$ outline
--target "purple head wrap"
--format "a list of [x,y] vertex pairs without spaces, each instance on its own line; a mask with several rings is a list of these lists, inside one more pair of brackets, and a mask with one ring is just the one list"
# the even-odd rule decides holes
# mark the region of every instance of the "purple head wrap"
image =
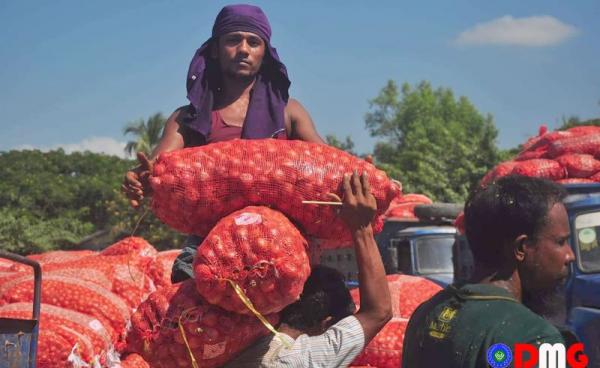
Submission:
[[215,21],[212,32],[212,37],[203,44],[196,52],[190,64],[187,79],[187,97],[190,102],[189,111],[181,121],[191,129],[199,133],[205,138],[210,134],[211,124],[211,116],[214,100],[214,92],[218,86],[220,73],[219,66],[209,57],[211,41],[225,34],[237,31],[250,32],[259,36],[265,41],[266,49],[265,58],[251,93],[251,97],[242,132],[242,138],[253,139],[268,138],[285,129],[284,116],[284,110],[289,97],[288,92],[290,84],[285,66],[280,60],[274,47],[270,45],[271,29],[267,17],[259,7],[244,4],[226,6],[219,13]]

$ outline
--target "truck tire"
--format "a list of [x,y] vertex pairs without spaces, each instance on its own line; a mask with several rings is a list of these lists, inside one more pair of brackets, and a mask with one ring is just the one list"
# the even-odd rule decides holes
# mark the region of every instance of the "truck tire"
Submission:
[[434,219],[438,218],[455,219],[463,210],[464,205],[455,203],[436,203],[429,205],[417,205],[414,210],[416,216],[421,219]]

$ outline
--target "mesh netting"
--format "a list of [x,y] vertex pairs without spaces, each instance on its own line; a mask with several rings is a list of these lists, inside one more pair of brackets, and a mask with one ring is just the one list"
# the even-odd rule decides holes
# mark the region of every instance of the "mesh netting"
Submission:
[[513,161],[508,161],[501,163],[485,175],[480,184],[484,186],[497,179],[506,175],[515,174],[549,179],[562,184],[580,184],[596,182],[600,182],[600,127],[594,126],[578,126],[565,131],[548,132],[544,129],[540,129],[540,135],[529,139],[523,146],[522,150]]
[[35,260],[40,263],[43,264],[60,263],[79,259],[98,253],[93,251],[87,250],[83,250],[81,251],[54,251],[38,254],[28,255],[27,258]]
[[[318,238],[339,240],[342,245],[352,238],[332,206],[304,205],[303,200],[331,201],[328,193],[342,194],[341,182],[344,174],[351,173],[353,169],[368,173],[372,191],[377,200],[378,215],[382,215],[399,190],[398,186],[390,181],[384,172],[363,160],[332,147],[307,142],[266,139],[262,140],[236,140],[180,150],[163,154],[157,159],[150,182],[154,192],[152,204],[154,212],[163,222],[182,232],[205,236],[218,220],[230,213],[250,205],[269,206],[282,212],[301,226],[305,233]],[[374,223],[380,231],[381,223],[380,218]]]
[[557,161],[546,159],[534,159],[530,160],[517,162],[511,174],[515,174],[525,176],[542,178],[552,180],[559,180],[566,177],[566,171]]
[[143,358],[143,357],[138,354],[133,353],[135,354],[130,354],[125,357],[121,360],[120,367],[121,368],[150,368],[150,366]]
[[387,218],[416,218],[414,210],[417,205],[428,204],[433,204],[432,200],[428,197],[424,195],[420,194],[402,194],[393,199],[384,215]]
[[594,156],[587,154],[566,154],[556,158],[555,160],[566,169],[569,178],[587,178],[600,171],[600,161],[595,159]]
[[[223,365],[261,336],[267,335],[269,332],[257,318],[228,312],[206,303],[198,294],[193,280],[188,280],[183,283],[163,288],[150,295],[132,317],[132,327],[128,337],[128,350],[140,354],[154,368],[192,367],[191,353],[200,368],[211,368]],[[271,323],[277,323],[276,315],[267,316]]]
[[309,258],[307,254],[307,242],[296,228],[283,214],[265,207],[247,207],[228,216],[219,221],[200,246],[194,262],[195,278],[198,292],[210,303],[230,311],[243,314],[252,314],[227,279],[238,284],[257,310],[264,315],[277,312],[298,299],[310,271]]
[[79,260],[56,264],[52,264],[42,267],[44,273],[49,271],[53,272],[68,269],[82,269],[91,270],[101,273],[111,283],[103,286],[123,299],[130,308],[135,308],[151,292],[155,289],[154,284],[147,274],[149,268],[151,264],[147,258],[141,257],[137,257],[135,253],[126,255],[104,256],[99,255],[87,257]]
[[144,239],[139,237],[126,237],[101,251],[100,255],[104,256],[133,255],[139,259],[147,259],[151,262],[155,259],[158,253],[154,247]]
[[[52,274],[44,274],[42,279],[41,296],[42,303],[65,308],[89,315],[99,320],[110,333],[114,342],[124,331],[125,326],[130,314],[129,309],[125,302],[115,294],[104,288],[90,282],[84,281],[79,278],[68,277]],[[4,303],[33,302],[33,276],[25,276],[0,285],[0,297]],[[85,273],[86,269],[78,269],[81,274]]]
[[[100,321],[90,316],[66,309],[45,304],[41,304],[38,349],[38,367],[61,367],[72,366],[67,364],[67,360],[71,354],[88,363],[97,362],[101,364],[105,364],[107,355],[112,349],[110,334]],[[32,303],[14,303],[0,307],[0,317],[6,318],[31,319]]]
[[390,320],[365,348],[357,358],[353,361],[352,365],[362,365],[380,368],[396,368],[401,367],[402,358],[403,342],[404,336],[408,322],[407,320]]
[[488,184],[501,177],[505,176],[510,175],[513,171],[518,162],[512,161],[507,161],[499,164],[486,174],[481,181],[481,185],[483,186]]
[[[443,288],[425,278],[398,274],[387,276],[389,291],[390,289],[393,313],[393,317],[373,339],[359,356],[354,360],[353,365],[371,365],[377,367],[401,367],[403,340],[407,323],[415,309],[422,303],[430,298]],[[359,308],[360,304],[360,293],[359,289],[353,289],[351,293],[355,303]]]
[[157,254],[155,262],[151,266],[149,271],[149,275],[154,282],[157,288],[166,286],[171,285],[171,275],[174,262],[177,257],[182,251],[178,249],[173,250],[163,251]]
[[572,153],[590,154],[591,155],[596,156],[600,155],[600,132],[596,133],[590,134],[584,134],[557,140],[551,143],[549,147],[548,156],[554,158],[565,154]]

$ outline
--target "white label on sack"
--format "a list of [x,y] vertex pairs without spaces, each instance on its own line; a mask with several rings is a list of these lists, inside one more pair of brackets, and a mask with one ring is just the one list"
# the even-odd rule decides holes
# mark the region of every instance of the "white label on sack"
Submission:
[[96,331],[100,331],[104,329],[104,327],[99,320],[94,319],[89,323],[89,327]]
[[203,358],[206,359],[212,359],[221,355],[225,352],[227,344],[227,343],[228,342],[224,341],[223,342],[216,344],[211,344],[213,345],[206,344],[204,345]]
[[260,214],[244,212],[236,217],[235,220],[236,225],[240,226],[243,225],[250,225],[259,224],[262,222],[262,218]]

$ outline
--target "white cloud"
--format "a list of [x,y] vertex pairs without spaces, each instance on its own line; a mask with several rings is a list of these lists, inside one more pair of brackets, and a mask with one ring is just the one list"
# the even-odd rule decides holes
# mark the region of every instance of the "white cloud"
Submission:
[[55,150],[61,148],[67,153],[89,151],[95,153],[100,153],[110,155],[114,155],[123,158],[131,158],[125,153],[124,149],[127,142],[122,142],[110,137],[92,137],[81,140],[83,141],[76,143],[57,144],[50,146],[46,146],[36,147],[28,144],[15,147],[12,149],[19,150],[25,150],[38,149],[42,151],[46,151]]
[[510,45],[540,47],[556,45],[575,35],[579,32],[577,28],[573,26],[562,22],[554,17],[546,15],[521,18],[514,18],[509,15],[507,15],[484,23],[480,23],[471,28],[464,31],[455,39],[455,43],[462,45]]

